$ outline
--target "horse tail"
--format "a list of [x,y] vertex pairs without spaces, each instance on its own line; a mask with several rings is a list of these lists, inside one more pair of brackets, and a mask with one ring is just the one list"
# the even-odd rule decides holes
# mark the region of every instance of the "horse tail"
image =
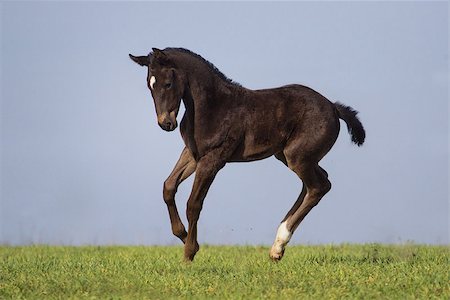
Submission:
[[351,141],[357,145],[357,146],[361,146],[364,142],[366,134],[363,126],[357,116],[358,112],[352,108],[348,106],[342,104],[338,102],[334,103],[336,108],[339,118],[345,121],[347,125],[348,131],[351,136]]

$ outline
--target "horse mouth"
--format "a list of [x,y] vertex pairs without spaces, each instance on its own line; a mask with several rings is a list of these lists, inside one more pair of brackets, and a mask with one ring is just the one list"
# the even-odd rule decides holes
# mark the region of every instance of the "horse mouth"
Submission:
[[162,129],[168,132],[174,131],[177,127],[177,123],[175,120],[175,123],[171,123],[159,124]]
[[176,129],[178,124],[177,125],[176,115],[175,111],[171,111],[170,113],[163,113],[159,116],[158,117],[158,123],[160,127],[164,130],[169,132],[174,130]]

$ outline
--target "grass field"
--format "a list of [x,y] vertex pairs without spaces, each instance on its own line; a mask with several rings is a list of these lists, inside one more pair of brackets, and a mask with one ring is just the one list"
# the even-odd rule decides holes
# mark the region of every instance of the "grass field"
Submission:
[[171,298],[206,299],[324,299],[387,299],[450,299],[449,247],[408,245],[394,246],[372,244],[366,245],[312,246],[292,246],[288,248],[282,261],[276,264],[268,260],[268,247],[230,246],[203,246],[193,263],[183,263],[181,247],[56,247],[52,246],[0,247],[0,299],[40,299],[44,298],[73,299],[163,299]]

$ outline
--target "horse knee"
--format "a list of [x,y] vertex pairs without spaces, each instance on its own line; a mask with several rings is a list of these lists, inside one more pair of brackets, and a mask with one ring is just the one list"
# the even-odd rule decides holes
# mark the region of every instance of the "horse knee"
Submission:
[[163,189],[163,198],[166,203],[167,204],[172,203],[174,200],[175,195],[176,191],[176,187],[174,183],[170,180],[168,178],[165,182],[164,180]]

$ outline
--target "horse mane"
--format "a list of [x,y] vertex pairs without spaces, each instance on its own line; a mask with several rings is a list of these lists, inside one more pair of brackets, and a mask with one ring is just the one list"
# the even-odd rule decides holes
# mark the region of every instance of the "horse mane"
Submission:
[[220,78],[228,83],[238,86],[242,86],[241,85],[228,77],[221,72],[215,65],[204,58],[198,54],[184,48],[176,48],[168,47],[170,48],[165,48],[164,51],[172,51],[184,53],[189,55],[199,60],[203,63],[207,65],[212,72]]

